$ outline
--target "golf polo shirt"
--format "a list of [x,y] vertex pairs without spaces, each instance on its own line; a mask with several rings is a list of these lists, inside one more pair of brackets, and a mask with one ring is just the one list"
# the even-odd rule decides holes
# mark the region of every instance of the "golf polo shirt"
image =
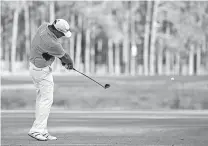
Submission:
[[[54,62],[56,56],[57,57],[61,58],[60,57],[64,56],[65,52],[61,44],[56,36],[50,31],[48,27],[49,23],[44,23],[38,28],[37,32],[34,37],[32,41],[30,53],[30,62],[34,64],[35,66],[39,68],[43,68],[50,65]],[[43,53],[47,53],[53,56],[47,61],[45,60],[42,55]]]

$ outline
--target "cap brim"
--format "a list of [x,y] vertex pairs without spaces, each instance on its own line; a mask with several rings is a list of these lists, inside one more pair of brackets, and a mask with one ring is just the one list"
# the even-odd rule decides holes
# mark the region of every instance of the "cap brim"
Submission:
[[72,33],[69,31],[63,34],[68,38],[71,37]]

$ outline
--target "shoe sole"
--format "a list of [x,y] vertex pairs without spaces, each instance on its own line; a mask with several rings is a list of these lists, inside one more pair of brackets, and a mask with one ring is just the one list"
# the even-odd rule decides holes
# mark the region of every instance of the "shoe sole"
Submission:
[[39,141],[47,141],[48,139],[43,140],[39,139],[36,139],[38,138],[31,136],[33,135],[28,134],[29,136]]
[[48,141],[49,140],[53,140],[51,141],[56,140],[57,140],[57,138],[55,139],[50,139],[46,137]]

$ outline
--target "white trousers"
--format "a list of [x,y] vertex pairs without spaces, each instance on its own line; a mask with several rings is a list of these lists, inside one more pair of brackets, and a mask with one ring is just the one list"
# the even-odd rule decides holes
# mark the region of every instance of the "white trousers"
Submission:
[[38,68],[31,63],[30,64],[30,69],[29,67],[30,75],[36,88],[36,105],[35,116],[35,120],[31,129],[30,128],[30,132],[39,132],[43,134],[46,133],[48,133],[47,127],[47,123],[50,111],[51,105],[52,107],[53,100],[54,82],[53,83],[52,69],[50,66],[43,68]]

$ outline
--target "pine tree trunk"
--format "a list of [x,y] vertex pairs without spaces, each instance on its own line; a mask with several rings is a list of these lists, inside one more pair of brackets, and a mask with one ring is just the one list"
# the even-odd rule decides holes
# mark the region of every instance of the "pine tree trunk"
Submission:
[[1,51],[1,66],[0,67],[2,67],[1,70],[1,72],[3,72],[8,68],[5,68],[9,65],[7,65],[6,54],[6,50],[7,52],[6,48],[6,44],[7,44],[6,40],[7,38],[5,36],[6,31],[5,26],[5,21],[2,20],[1,35],[1,42],[0,40],[1,48],[2,48]]
[[29,7],[26,3],[24,6],[24,12],[25,26],[25,51],[26,55],[25,53],[24,59],[28,68],[29,65],[29,58],[28,58],[30,50],[30,34],[29,19],[30,19],[29,16]]
[[81,37],[82,39],[81,33],[77,33],[77,37],[76,48],[76,56],[75,61],[76,59],[75,64],[76,62],[76,68],[79,69],[80,69],[81,61]]
[[4,23],[4,27],[5,31],[6,32],[4,38],[3,36],[4,40],[5,54],[5,62],[6,64],[5,65],[7,66],[7,70],[9,71],[10,65],[10,49],[9,44],[7,39],[8,33],[7,29],[8,31],[8,25],[6,25],[8,21],[8,18],[6,18]]
[[[130,17],[131,15],[131,45],[132,43],[131,50],[131,60],[130,64],[131,68],[131,75],[135,75],[136,73],[136,67],[137,69],[136,64],[137,48],[135,38],[135,31],[136,33],[135,26],[135,16],[133,14],[133,10],[131,7],[131,9],[130,13],[131,11]],[[131,5],[132,7],[132,3],[131,1]]]
[[201,63],[201,48],[198,48],[197,51],[197,60],[196,58],[197,63],[195,64],[197,64],[197,68],[195,69],[197,69],[196,73],[198,74],[196,75],[200,75],[201,71],[200,73]]
[[150,75],[155,75],[155,64],[156,66],[155,59],[155,50],[156,34],[156,26],[157,22],[156,24],[157,19],[158,3],[158,1],[154,1],[153,8],[152,24],[151,29],[151,36],[150,51]]
[[144,41],[143,60],[144,74],[146,77],[149,73],[149,58],[148,60],[149,56],[149,48],[150,32],[150,26],[151,16],[151,12],[152,2],[150,1],[146,1],[147,5],[146,17],[145,32]]
[[[123,26],[125,37],[124,35],[123,46],[123,58],[124,72],[125,74],[129,74],[129,70],[130,54],[130,47],[129,43],[130,39],[129,36],[130,38],[129,29],[130,25],[129,27],[129,22],[130,14],[128,9],[126,13],[126,15],[124,12],[125,18],[129,21],[124,21]],[[126,2],[127,4],[129,3],[127,2]]]
[[[123,40],[124,45],[123,50],[123,57],[124,65],[123,63],[124,67],[124,72],[125,74],[129,74],[129,53],[130,51],[129,46],[129,42],[128,37],[124,37],[126,38]],[[127,35],[126,32],[125,34]]]
[[10,65],[10,48],[8,43],[7,42],[6,40],[5,47],[5,63],[7,64],[5,64],[7,67],[7,71],[9,71]]
[[86,44],[85,48],[86,46],[85,51],[85,72],[88,73],[89,73],[90,69],[90,36],[91,34],[90,29],[87,29],[86,32]]
[[108,42],[108,72],[111,74],[113,74],[114,70],[113,56],[113,43],[111,39],[109,39]]
[[175,59],[174,61],[175,57],[174,59],[174,53],[171,52],[170,55],[170,74],[173,75],[174,73],[173,69],[174,67],[174,63]]
[[45,21],[44,14],[45,16],[44,12],[45,11],[41,12],[41,23],[42,25]]
[[[45,20],[45,9],[41,9],[40,12],[41,17],[40,15],[41,22],[40,20],[41,24],[43,24]],[[46,11],[47,11],[47,10],[46,9]]]
[[178,53],[176,53],[176,60],[175,69],[175,73],[176,75],[180,75],[180,54]]
[[[82,45],[82,32],[78,32],[77,34],[77,38],[76,42],[77,40],[76,45],[76,56],[75,60],[77,69],[83,69],[81,65],[82,65],[81,62],[81,57],[82,59],[81,55],[81,51],[82,47],[81,49]],[[78,25],[81,29],[82,27],[82,16],[79,16],[78,19]]]
[[170,75],[170,64],[171,56],[169,50],[166,49],[166,54],[165,52],[166,60],[166,75]]
[[[75,50],[74,52],[75,48],[75,45],[74,47],[75,41],[75,36],[73,33],[70,39],[70,55],[73,61],[74,61],[75,58],[74,57],[75,53],[74,55]],[[75,16],[73,13],[71,16],[71,27],[74,28],[75,28]]]
[[157,64],[158,68],[158,75],[162,75],[163,73],[163,50],[164,44],[163,46],[163,41],[164,40],[160,39],[160,46],[158,52],[158,61],[157,59],[158,66]]
[[131,75],[135,75],[136,73],[136,59],[137,51],[137,47],[134,43],[131,48],[131,60],[130,65],[131,63],[130,67],[131,65],[131,73],[130,71]]
[[[196,75],[200,75],[202,73],[200,72],[201,66],[201,49],[203,49],[203,47],[206,47],[206,35],[207,34],[203,35],[203,38],[201,42],[201,45],[198,44],[198,47],[196,51]],[[202,25],[203,19],[203,15],[205,14],[201,13],[200,12],[198,24],[199,29]],[[201,4],[199,3],[198,3],[199,5]]]
[[98,54],[96,56],[98,67],[98,69],[99,67],[101,71],[102,70],[103,72],[103,68],[101,67],[103,67],[102,60],[102,48],[103,44],[102,39],[99,39],[98,42],[97,50]]
[[5,62],[5,55],[6,49],[5,51],[6,47],[5,49],[6,40],[4,36],[5,29],[5,25],[4,21],[2,21],[1,34],[1,42],[0,40],[1,48],[2,48],[1,51],[1,60],[2,58]]
[[[55,2],[54,1],[50,1],[49,4],[49,20],[51,24],[55,19]],[[56,57],[55,60],[53,64],[52,65],[52,66],[55,71],[60,70],[61,66],[60,62]]]
[[194,46],[192,45],[190,46],[189,57],[189,75],[193,75],[194,73]]
[[[34,37],[38,27],[37,26],[36,21],[37,17],[36,19],[37,15],[36,14],[36,9],[35,11],[29,11],[29,14],[31,18],[29,19],[30,23],[30,44],[32,44],[32,41]],[[36,3],[33,1],[31,1],[32,5],[33,5]]]
[[[166,47],[166,56],[165,54],[166,58],[166,75],[170,75],[171,71],[170,72],[171,66],[171,55],[168,47]],[[170,28],[169,24],[167,24],[166,29],[166,38],[168,38],[170,34]]]
[[17,48],[16,44],[17,40],[18,26],[19,9],[20,8],[17,8],[14,10],[13,25],[12,36],[12,40],[11,55],[11,63],[10,67],[11,66],[10,70],[12,73],[15,72],[15,68],[16,54],[16,46]]
[[93,75],[95,72],[95,39],[94,35],[91,37],[93,37],[92,41],[93,40],[90,51],[90,56],[91,54],[90,59],[91,57],[90,62],[90,71]]
[[49,21],[52,23],[55,19],[55,2],[54,1],[50,1],[49,9],[50,15],[49,13],[50,17]]
[[119,43],[115,43],[115,71],[116,75],[119,75],[120,73],[120,52]]

